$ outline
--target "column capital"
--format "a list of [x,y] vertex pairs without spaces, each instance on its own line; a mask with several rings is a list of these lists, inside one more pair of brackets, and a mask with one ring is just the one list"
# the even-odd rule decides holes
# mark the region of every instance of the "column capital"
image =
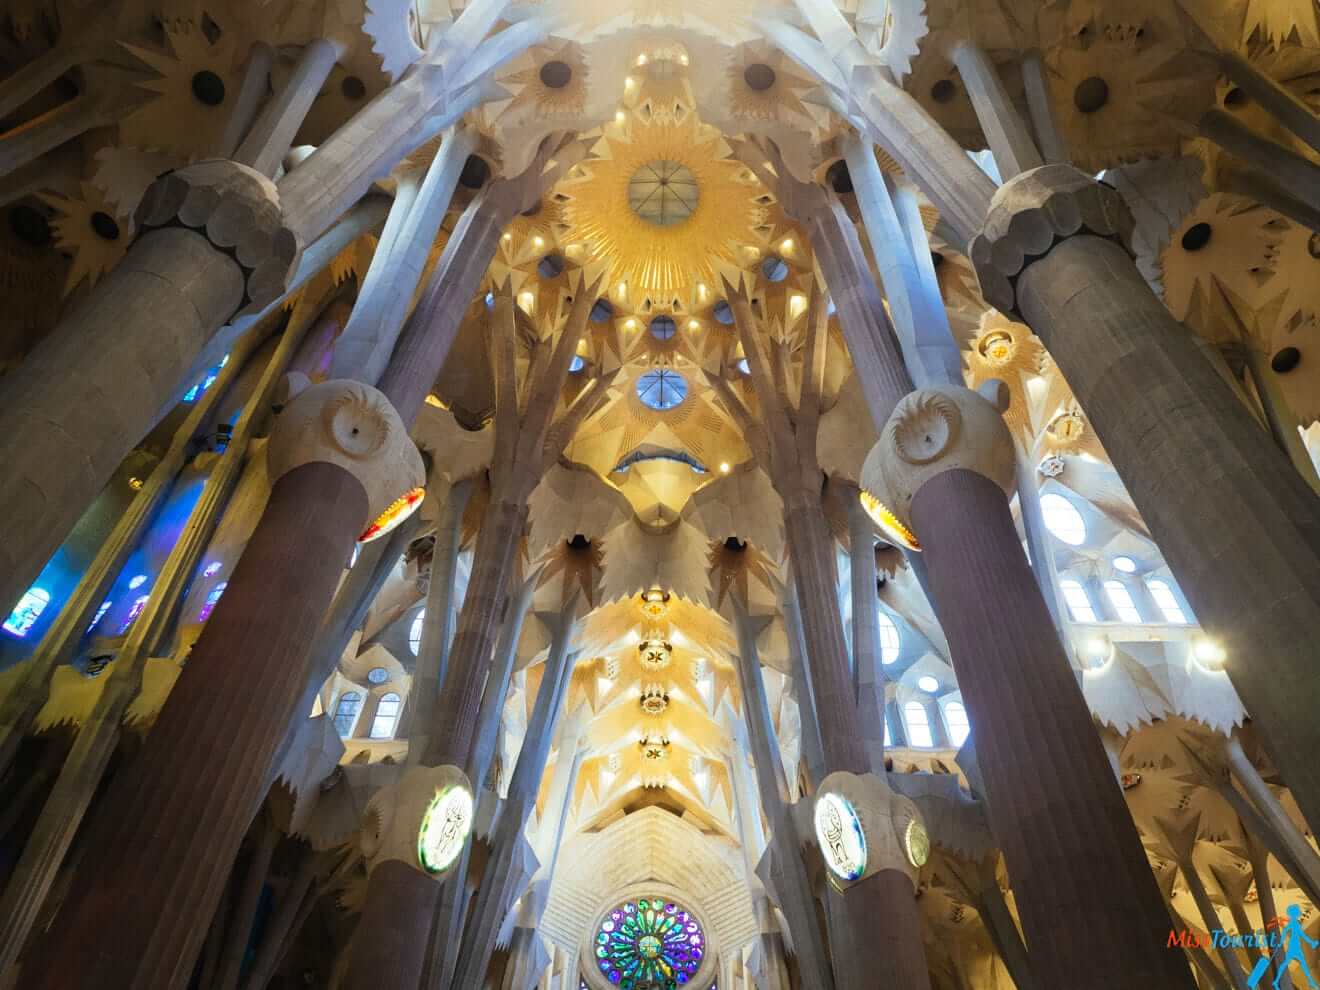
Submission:
[[911,513],[913,499],[925,483],[944,472],[960,469],[974,472],[989,478],[1009,495],[1013,493],[1016,467],[1013,439],[997,408],[980,394],[959,386],[947,385],[912,391],[898,403],[864,463],[861,477],[862,503],[889,537],[910,549],[921,549],[912,529]]
[[360,844],[369,869],[374,870],[385,861],[397,861],[429,877],[440,878],[458,861],[471,832],[475,816],[473,792],[466,775],[457,767],[446,765],[437,767],[411,767],[397,780],[377,790],[369,801],[363,817]]
[[303,248],[296,234],[286,223],[275,184],[259,171],[226,159],[212,159],[195,163],[166,173],[151,183],[135,213],[139,239],[156,229],[171,227],[188,228],[202,235],[217,250],[232,257],[244,276],[244,294],[235,313],[260,310],[283,294]]
[[275,422],[267,448],[268,472],[272,483],[296,468],[317,461],[333,464],[356,477],[367,494],[368,514],[363,526],[381,527],[371,536],[381,535],[418,506],[426,479],[422,459],[396,409],[379,390],[352,380],[333,380],[298,390],[299,380],[291,375],[284,384],[293,394]]
[[1020,317],[1016,295],[1016,280],[1030,263],[1048,254],[1056,244],[1074,235],[1087,234],[1117,241],[1129,251],[1134,219],[1119,192],[1067,164],[1048,164],[1022,173],[1004,184],[995,192],[983,229],[970,241],[969,250],[986,301],[1004,313]]
[[930,840],[921,813],[912,799],[893,791],[884,777],[869,773],[860,775],[837,770],[822,781],[815,795],[813,818],[815,836],[826,865],[839,885],[845,888],[885,870],[897,871],[909,878],[915,893],[920,869],[929,858]]

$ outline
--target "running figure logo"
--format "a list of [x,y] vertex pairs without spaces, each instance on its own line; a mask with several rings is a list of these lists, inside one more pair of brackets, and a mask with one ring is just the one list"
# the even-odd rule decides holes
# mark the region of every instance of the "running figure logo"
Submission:
[[[1274,990],[1279,990],[1280,982],[1292,963],[1297,961],[1312,990],[1320,990],[1310,972],[1303,953],[1303,941],[1314,949],[1320,947],[1320,943],[1308,936],[1303,929],[1301,922],[1301,908],[1294,903],[1288,907],[1287,912],[1289,920],[1282,933],[1279,947],[1285,950],[1284,958],[1277,963],[1277,971],[1272,984]],[[1247,984],[1249,990],[1254,990],[1269,967],[1272,956],[1260,959],[1251,974]]]

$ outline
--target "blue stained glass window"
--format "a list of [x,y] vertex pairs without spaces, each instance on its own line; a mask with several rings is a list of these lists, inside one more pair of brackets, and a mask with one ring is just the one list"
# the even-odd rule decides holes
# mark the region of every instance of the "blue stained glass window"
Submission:
[[671,409],[679,405],[687,396],[687,384],[683,376],[669,369],[655,369],[645,373],[638,378],[636,386],[637,393],[642,402],[650,408],[659,411]]
[[99,607],[88,627],[89,632],[97,626],[113,604],[112,600],[106,599]]
[[42,613],[50,603],[50,594],[44,589],[35,586],[26,591],[3,624],[4,630],[18,637],[26,637]]
[[569,369],[569,373],[576,373],[581,371],[585,366],[585,360],[579,355],[574,354],[570,362]]
[[660,898],[644,898],[620,904],[601,921],[594,938],[594,952],[600,971],[610,983],[627,990],[645,986],[657,986],[672,990],[687,984],[699,971],[706,948],[705,935],[698,920],[681,906]]
[[227,582],[220,582],[209,592],[201,609],[198,616],[198,621],[204,622],[208,619],[227,587]]
[[139,596],[133,603],[125,619],[121,624],[118,630],[118,635],[125,635],[143,610],[149,599],[149,596]]
[[210,369],[201,380],[184,394],[183,402],[193,402],[217,380],[220,370],[226,366],[230,356],[226,354],[219,364]]

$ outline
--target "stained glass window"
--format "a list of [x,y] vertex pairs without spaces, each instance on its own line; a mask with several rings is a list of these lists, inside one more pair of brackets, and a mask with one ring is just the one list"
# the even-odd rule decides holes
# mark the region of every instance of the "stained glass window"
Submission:
[[401,699],[399,694],[391,692],[382,696],[377,706],[370,733],[370,739],[388,739],[393,737],[398,716],[401,705]]
[[118,630],[118,635],[125,635],[146,606],[150,596],[140,596],[133,602],[127,615]]
[[209,592],[201,609],[198,616],[198,621],[203,622],[208,619],[227,587],[227,582],[220,582]]
[[1142,618],[1127,588],[1118,580],[1112,579],[1104,582],[1104,586],[1108,599],[1118,615],[1121,621],[1134,624],[1140,623]]
[[362,697],[358,692],[349,691],[341,695],[336,706],[334,721],[338,734],[344,738],[348,737],[352,732],[357,715],[361,705]]
[[883,664],[892,664],[898,659],[901,649],[901,638],[897,626],[886,612],[881,609],[878,613],[878,619],[880,640],[881,660]]
[[677,407],[687,395],[687,385],[685,379],[679,373],[666,369],[655,369],[645,373],[638,378],[636,386],[637,394],[643,403],[654,410],[662,411]]
[[44,589],[35,586],[26,591],[3,624],[3,628],[8,632],[19,637],[26,637],[50,601],[50,594]]
[[929,722],[929,716],[924,704],[916,701],[910,701],[904,705],[904,717],[906,724],[908,739],[911,746],[918,747],[932,747],[934,744]]
[[1152,579],[1146,582],[1151,594],[1164,616],[1166,622],[1177,624],[1187,624],[1188,619],[1171,587],[1167,582],[1157,579]]
[[226,354],[220,363],[207,371],[202,380],[186,392],[183,398],[183,402],[193,402],[215,382],[220,372],[228,363],[230,355]]
[[951,743],[955,746],[962,746],[970,733],[970,723],[964,705],[957,701],[949,701],[944,706],[944,713]]
[[1068,579],[1060,581],[1060,587],[1070,612],[1074,621],[1092,623],[1097,622],[1097,617],[1089,598],[1079,581]]
[[1079,546],[1085,542],[1087,533],[1085,523],[1081,514],[1071,500],[1053,492],[1041,494],[1040,503],[1045,524],[1052,534],[1065,543],[1074,546]]
[[101,603],[88,627],[88,633],[97,626],[113,604],[112,600],[107,599]]
[[425,615],[425,607],[417,612],[410,625],[408,637],[409,647],[414,656],[419,654],[422,637]]
[[610,983],[626,990],[650,986],[673,990],[688,983],[700,968],[705,951],[706,938],[700,924],[692,914],[676,903],[659,898],[644,898],[618,905],[600,924],[595,935],[595,954],[600,971]]

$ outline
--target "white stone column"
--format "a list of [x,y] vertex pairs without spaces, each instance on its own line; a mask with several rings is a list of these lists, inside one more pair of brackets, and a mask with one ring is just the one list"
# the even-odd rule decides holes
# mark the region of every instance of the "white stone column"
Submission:
[[1027,104],[1034,131],[1035,141],[1046,163],[1067,163],[1069,159],[1065,143],[1059,131],[1041,53],[1037,50],[1031,50],[1023,56],[1021,66]]
[[271,99],[235,153],[233,159],[269,177],[273,178],[314,100],[343,52],[339,45],[324,39],[317,39],[304,46],[292,73],[282,89]]
[[403,191],[415,182],[415,178],[400,178],[400,192],[404,197],[392,211],[385,227],[389,240],[372,260],[352,316],[336,347],[332,375],[350,375],[369,384],[377,383],[385,369],[411,307],[420,279],[466,160],[475,147],[475,137],[469,129],[461,129],[446,136],[415,194]]
[[1000,173],[1004,181],[1044,163],[1023,120],[1010,99],[994,64],[986,53],[971,41],[959,40],[952,45],[948,55],[959,71]]

